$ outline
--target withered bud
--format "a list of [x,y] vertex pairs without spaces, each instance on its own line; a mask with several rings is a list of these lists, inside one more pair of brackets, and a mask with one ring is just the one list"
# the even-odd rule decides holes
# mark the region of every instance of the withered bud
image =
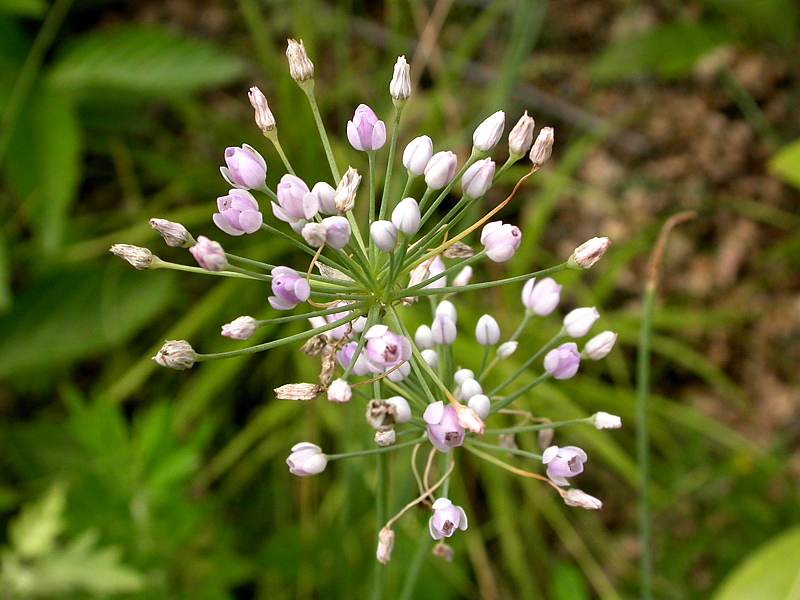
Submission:
[[194,245],[195,241],[193,237],[186,228],[182,224],[159,218],[151,218],[149,221],[150,226],[161,235],[167,245],[173,247],[179,247],[188,248]]
[[448,545],[441,541],[435,545],[432,550],[432,555],[436,557],[444,560],[448,562],[452,562],[454,555],[454,550]]
[[137,270],[143,270],[152,268],[158,259],[149,249],[127,244],[115,244],[110,248],[110,252],[126,261]]
[[474,257],[474,250],[469,246],[461,242],[457,242],[444,250],[443,254],[444,258],[453,259],[459,259]]
[[313,400],[325,390],[317,384],[307,383],[296,383],[294,384],[286,384],[274,389],[275,394],[277,399],[285,400],[306,401]]
[[383,428],[376,431],[374,436],[374,440],[377,446],[382,447],[386,447],[394,445],[396,441],[396,434],[394,428]]

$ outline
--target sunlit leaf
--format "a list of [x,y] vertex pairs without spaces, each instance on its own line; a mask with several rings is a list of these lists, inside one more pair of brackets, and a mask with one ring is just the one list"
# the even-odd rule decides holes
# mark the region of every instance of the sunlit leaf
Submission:
[[787,183],[800,188],[800,139],[795,141],[781,148],[769,161],[769,169],[775,176]]

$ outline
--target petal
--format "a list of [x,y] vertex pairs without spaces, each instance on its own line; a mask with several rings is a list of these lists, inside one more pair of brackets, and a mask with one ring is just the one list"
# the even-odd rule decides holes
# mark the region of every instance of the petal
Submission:
[[239,217],[239,224],[245,233],[253,233],[259,230],[263,222],[263,216],[258,210],[248,210],[242,212]]
[[230,170],[226,167],[220,167],[220,172],[224,180],[231,186],[235,188],[239,188],[239,186],[232,180]]
[[463,531],[468,529],[468,521],[467,516],[465,512],[462,507],[458,506],[455,508],[458,510],[460,517],[459,526],[458,524],[459,529]]
[[429,519],[429,532],[432,538],[437,541],[442,539],[443,536],[434,528],[433,522],[433,518]]
[[236,206],[242,206],[242,210],[250,209],[255,210],[259,210],[259,204],[253,195],[249,191],[240,189],[229,190],[229,195],[233,196],[240,201]]
[[293,309],[296,305],[294,304],[286,303],[281,299],[275,296],[268,297],[268,301],[272,308],[276,310],[289,310]]
[[441,400],[428,405],[423,414],[423,420],[427,423],[433,425],[440,423],[444,414],[444,404]]
[[446,508],[452,505],[452,501],[445,497],[441,497],[436,499],[432,505],[432,510],[437,510]]
[[308,442],[300,442],[291,447],[291,451],[294,452],[305,449],[312,449],[316,451],[321,452],[322,451],[320,447],[312,443]]
[[309,192],[304,195],[302,201],[302,207],[303,213],[306,219],[310,219],[314,217],[319,210],[319,200],[316,195]]
[[388,326],[382,324],[378,324],[370,327],[370,328],[365,334],[365,339],[373,339],[381,337],[388,332]]
[[547,464],[553,460],[558,455],[559,451],[559,447],[554,445],[549,447],[545,449],[542,455],[542,460],[543,464]]
[[361,143],[356,126],[352,121],[348,121],[347,126],[347,134],[348,140],[354,149],[361,151],[365,150]]
[[372,150],[377,150],[381,148],[385,144],[386,140],[386,129],[384,121],[378,121],[375,125],[372,131],[371,142]]
[[260,153],[248,144],[242,144],[242,148],[250,152],[258,162],[265,171],[267,170],[267,166],[266,162]]
[[305,302],[308,298],[310,294],[310,288],[308,282],[304,279],[298,279],[294,285],[294,294],[301,302]]
[[292,221],[291,217],[286,212],[281,206],[274,202],[271,202],[272,210],[275,217],[280,220],[284,222],[291,223]]
[[239,230],[232,227],[228,221],[225,216],[220,213],[213,213],[212,219],[215,225],[224,232],[230,235],[235,236],[241,236],[244,232]]
[[567,446],[562,448],[562,450],[566,450],[572,452],[580,458],[582,462],[588,462],[588,456],[584,450],[578,447],[574,446]]

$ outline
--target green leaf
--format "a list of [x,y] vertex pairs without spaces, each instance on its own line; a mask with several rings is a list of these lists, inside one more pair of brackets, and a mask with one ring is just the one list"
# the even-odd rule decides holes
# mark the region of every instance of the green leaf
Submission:
[[667,79],[679,77],[690,71],[699,58],[727,39],[728,35],[723,30],[708,25],[686,24],[669,24],[614,41],[607,48],[591,65],[590,72],[597,81],[607,83],[622,79],[651,74]]
[[[165,273],[140,273],[120,264],[112,263],[114,267],[103,271],[89,268],[61,270],[36,282],[15,299],[14,309],[0,319],[0,328],[4,333],[0,340],[0,378],[13,375],[23,379],[34,370],[39,377],[44,370],[93,355],[123,343],[159,314],[171,295],[173,276]],[[117,260],[109,256],[108,261]]]
[[6,14],[27,17],[39,17],[43,15],[47,7],[45,0],[0,0],[0,14]]
[[13,520],[9,527],[10,540],[15,553],[24,559],[32,559],[46,554],[50,552],[63,528],[62,514],[65,502],[65,496],[64,489],[58,485],[54,485],[45,496],[34,503],[25,506],[19,516]]
[[776,600],[800,600],[800,528],[794,528],[768,542],[754,551],[728,575],[714,596],[713,600],[751,600],[757,598]]
[[6,173],[10,186],[24,206],[43,248],[51,253],[61,245],[69,211],[77,193],[80,177],[81,132],[76,113],[68,97],[41,87],[34,94],[15,126],[5,163]]
[[800,29],[800,13],[796,0],[704,0],[704,3],[717,9],[740,30],[756,38],[772,44],[776,42],[783,44],[789,44],[794,43]]
[[775,155],[771,157],[768,166],[771,173],[786,183],[794,186],[800,188],[800,139],[799,139],[779,149]]
[[580,570],[572,564],[563,562],[558,562],[555,567],[552,574],[552,585],[551,596],[552,600],[585,600],[590,597],[587,584]]
[[243,74],[244,64],[240,58],[225,52],[204,41],[175,35],[162,30],[131,27],[125,27],[86,35],[73,45],[57,60],[50,73],[50,80],[55,86],[83,91],[99,87],[116,88],[139,93],[160,95],[191,92],[199,89],[218,86],[235,80]]

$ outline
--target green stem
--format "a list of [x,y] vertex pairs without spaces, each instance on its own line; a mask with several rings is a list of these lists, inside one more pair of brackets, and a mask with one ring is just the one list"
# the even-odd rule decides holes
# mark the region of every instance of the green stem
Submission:
[[512,383],[522,374],[527,371],[530,366],[550,349],[556,345],[560,341],[566,337],[562,329],[547,342],[533,355],[528,359],[510,376],[499,385],[486,394],[490,397],[498,395],[505,388]]
[[387,214],[390,202],[388,197],[393,171],[397,142],[399,131],[399,124],[402,111],[402,105],[395,106],[393,128],[390,142],[384,185],[382,193],[379,214],[379,219],[384,220]]
[[484,434],[509,434],[540,431],[548,429],[552,429],[577,424],[592,424],[592,416],[586,418],[574,419],[530,425],[503,428],[487,429]]
[[345,380],[347,380],[359,357],[366,343],[366,333],[377,320],[379,312],[379,307],[376,305],[369,309],[365,326],[360,336],[354,353],[342,377]]
[[290,174],[295,175],[295,172],[286,155],[279,140],[277,133],[277,129],[273,130],[274,134],[269,135],[267,137],[272,143],[287,170]]
[[[368,223],[372,223],[375,221],[376,205],[377,200],[375,194],[375,151],[367,151],[368,161],[368,184],[369,188],[368,219]],[[370,236],[368,239],[369,255],[370,265],[374,265],[377,249]]]
[[506,453],[536,460],[541,462],[542,456],[539,454],[515,448],[506,448],[472,439],[469,439],[466,443],[471,446],[475,446],[496,452]]
[[428,549],[432,545],[427,533],[419,534],[419,540],[418,545],[410,564],[406,570],[406,574],[402,590],[398,600],[412,600],[415,586]]
[[160,259],[152,264],[151,269],[167,269],[208,275],[238,278],[260,281],[261,278],[238,272],[223,270],[225,271],[209,271],[199,267],[195,267],[168,262]]
[[352,310],[358,308],[364,307],[365,302],[356,302],[343,306],[339,306],[315,311],[263,320],[259,320],[259,325],[263,325],[290,322],[297,320],[307,319],[311,317],[320,316],[324,316]]
[[412,371],[419,381],[426,396],[430,403],[436,402],[436,399],[429,387],[419,364],[420,360],[427,368],[427,364],[422,358],[412,336],[410,336],[395,308],[391,306],[391,311],[396,324],[402,335],[406,337],[410,343],[415,360],[410,361]]
[[552,376],[549,373],[545,372],[532,381],[513,393],[505,397],[491,406],[490,414],[494,414],[511,404],[514,401],[526,393],[531,389]]
[[652,320],[655,292],[655,283],[646,285],[643,297],[643,310],[639,341],[637,368],[637,429],[636,433],[637,451],[637,458],[639,465],[639,534],[640,556],[640,575],[641,595],[644,600],[652,600],[653,596],[652,583],[653,569],[651,524],[649,496],[650,467],[647,406],[649,393],[650,365],[650,352],[652,328]]
[[314,80],[310,79],[299,84],[301,88],[304,92],[309,102],[314,118],[334,180],[334,188],[340,182],[340,173],[336,164],[324,123],[322,119],[314,93]]
[[[380,454],[376,456],[376,484],[375,515],[376,519],[375,540],[383,526],[386,519],[386,503],[387,467],[385,454]],[[375,559],[374,566],[374,576],[373,587],[371,596],[372,600],[379,600],[383,597],[385,569],[383,565]]]
[[333,454],[327,455],[328,461],[338,460],[368,456],[390,452],[418,444],[423,443],[428,437],[424,435],[405,442],[399,443],[386,447],[379,447],[366,450],[356,451],[347,453]]

